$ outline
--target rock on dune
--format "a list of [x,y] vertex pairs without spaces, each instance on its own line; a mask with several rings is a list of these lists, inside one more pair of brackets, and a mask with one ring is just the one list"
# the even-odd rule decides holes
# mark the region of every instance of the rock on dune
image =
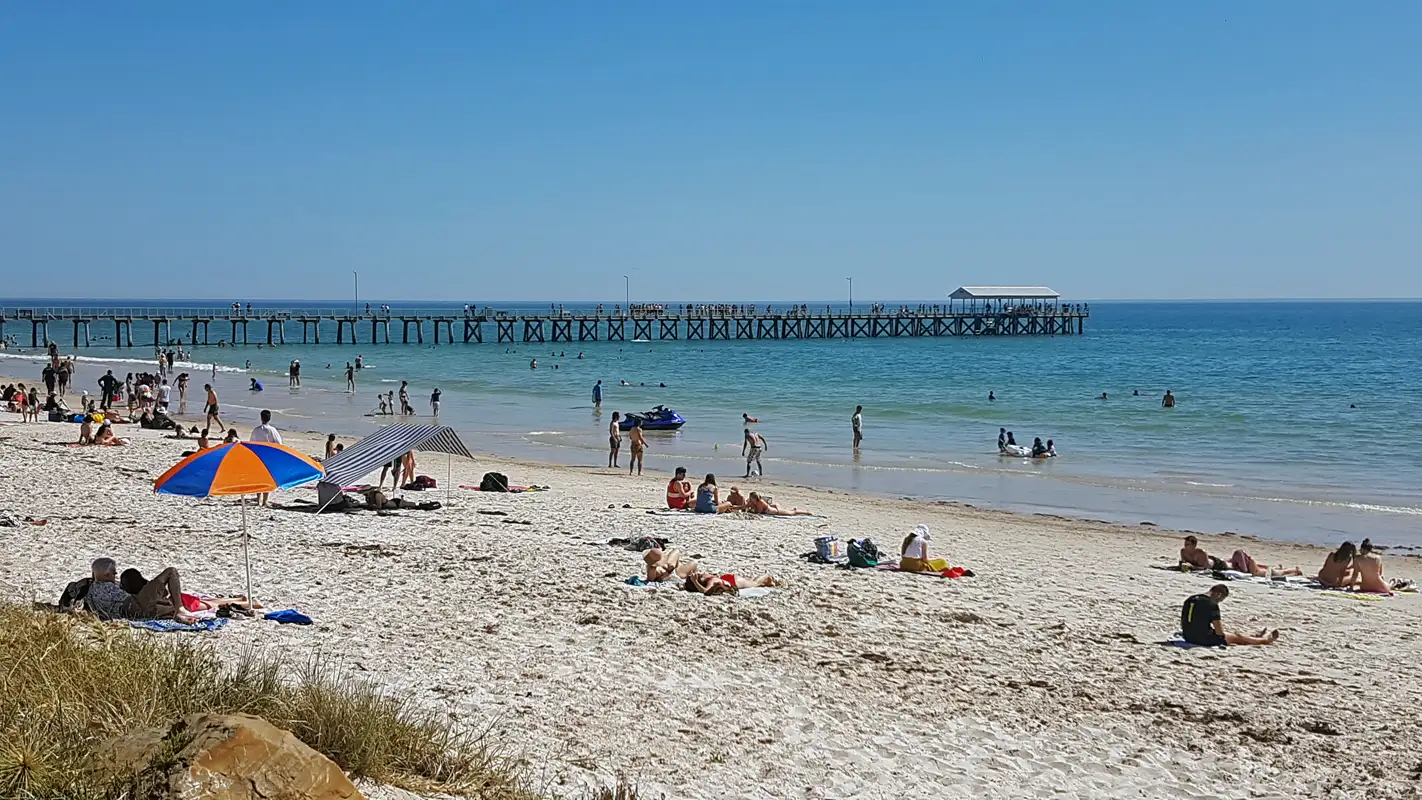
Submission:
[[315,800],[361,800],[361,794],[337,765],[299,740],[296,736],[260,718],[246,715],[195,714],[176,721],[171,727],[141,731],[123,737],[112,744],[112,767],[120,774],[131,773],[128,796],[143,800],[282,800],[300,798]]

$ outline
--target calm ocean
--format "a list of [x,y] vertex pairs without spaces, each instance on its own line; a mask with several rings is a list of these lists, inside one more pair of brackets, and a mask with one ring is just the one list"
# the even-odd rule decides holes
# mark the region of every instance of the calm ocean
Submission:
[[[1417,411],[1422,397],[1422,302],[1141,303],[1093,303],[1085,337],[603,343],[434,346],[427,326],[425,346],[391,344],[355,345],[201,348],[194,362],[217,361],[223,404],[246,423],[264,406],[277,412],[279,426],[358,434],[390,420],[361,416],[376,407],[375,395],[408,380],[422,415],[434,385],[444,390],[441,422],[457,427],[476,450],[579,465],[604,465],[607,415],[666,403],[690,420],[680,433],[653,435],[646,465],[654,471],[685,465],[693,472],[740,476],[741,413],[751,413],[770,445],[764,467],[774,480],[1035,512],[1320,542],[1367,536],[1388,544],[1422,546],[1422,422]],[[1028,445],[1034,436],[1054,439],[1062,457],[1044,463],[1000,458],[994,445],[1000,425]],[[150,361],[147,346],[119,351],[98,340],[81,358]],[[858,459],[850,451],[850,417],[856,404],[864,405],[865,443]],[[359,353],[365,357],[357,395],[343,393],[343,367]],[[284,370],[293,357],[304,363],[303,389],[288,390]],[[590,391],[599,378],[606,388],[603,416],[593,412]],[[90,301],[5,301],[3,305],[98,306]],[[349,309],[349,304],[266,303],[273,307]],[[71,331],[61,322],[50,329],[67,353]],[[547,303],[501,305],[502,310],[547,311]],[[253,375],[267,386],[259,398],[244,390]],[[0,361],[0,372],[29,374],[34,369]],[[1179,397],[1176,409],[1159,407],[1166,388]],[[28,325],[11,324],[5,332],[28,341]],[[419,308],[459,311],[461,304],[425,304]],[[139,324],[134,339],[151,341],[151,328]],[[229,334],[225,324],[213,323],[212,340]],[[300,325],[291,323],[285,336],[299,343]],[[198,389],[210,374],[190,367]],[[146,366],[111,364],[120,375]],[[252,338],[265,337],[265,324],[252,325]],[[213,307],[211,301],[162,305]],[[251,375],[230,371],[251,361]],[[189,328],[175,324],[173,335],[187,337]]]

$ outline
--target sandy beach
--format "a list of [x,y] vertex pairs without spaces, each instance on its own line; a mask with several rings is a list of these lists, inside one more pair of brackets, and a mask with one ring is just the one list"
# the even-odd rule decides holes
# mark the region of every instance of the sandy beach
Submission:
[[[552,486],[547,492],[497,496],[455,489],[440,511],[311,515],[281,508],[250,512],[256,597],[271,608],[299,608],[317,621],[308,629],[246,620],[204,637],[225,652],[267,646],[299,658],[319,656],[507,738],[555,792],[572,795],[625,778],[653,798],[1180,797],[1415,798],[1422,751],[1415,715],[1422,698],[1417,595],[1375,600],[1236,582],[1222,612],[1230,630],[1280,629],[1277,646],[1185,650],[1156,644],[1177,630],[1180,602],[1212,585],[1208,578],[1151,569],[1174,558],[1180,538],[1171,532],[763,484],[779,504],[815,510],[812,518],[656,515],[668,475],[627,476],[592,465],[582,468],[421,455],[419,471],[436,477],[441,488],[409,497],[446,501],[446,469],[457,484],[477,484],[484,471],[505,472],[514,483]],[[0,592],[9,601],[52,600],[100,554],[150,574],[169,564],[181,569],[185,587],[212,594],[239,591],[242,580],[236,499],[198,501],[152,494],[152,481],[193,444],[123,425],[127,448],[66,447],[78,430],[67,423],[19,424],[17,414],[0,414],[0,513],[15,523],[0,529]],[[773,573],[787,584],[761,597],[713,597],[628,586],[624,579],[641,571],[641,555],[604,544],[610,537],[661,536],[714,572]],[[869,537],[890,551],[918,523],[931,527],[936,554],[977,575],[955,580],[815,565],[802,560],[816,536]],[[1324,550],[1227,536],[1201,538],[1213,555],[1245,546],[1259,561],[1318,570]],[[1413,557],[1388,557],[1388,576],[1422,578]],[[288,444],[316,455],[322,437],[283,432]],[[275,494],[279,506],[315,498],[314,489]]]

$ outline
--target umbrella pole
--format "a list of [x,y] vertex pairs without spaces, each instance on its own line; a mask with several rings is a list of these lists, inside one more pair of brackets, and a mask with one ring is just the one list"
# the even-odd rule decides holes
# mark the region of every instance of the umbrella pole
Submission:
[[447,453],[447,468],[446,491],[446,506],[450,505],[450,497],[451,487],[450,483],[452,474],[452,455]]
[[245,571],[248,607],[255,614],[255,599],[253,595],[249,550],[249,537],[246,512],[245,495],[242,495],[240,499],[242,527],[242,537]]

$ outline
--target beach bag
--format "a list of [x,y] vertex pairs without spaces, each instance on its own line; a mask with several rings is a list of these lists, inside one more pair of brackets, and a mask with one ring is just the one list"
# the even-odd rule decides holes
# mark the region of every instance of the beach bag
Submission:
[[828,562],[842,560],[846,555],[844,543],[836,536],[822,536],[815,539],[815,552],[817,559],[823,562]]
[[508,479],[505,475],[495,472],[491,472],[484,475],[480,485],[480,490],[486,492],[508,492]]
[[880,556],[878,548],[872,541],[867,539],[850,540],[847,548],[848,560],[851,566],[861,568],[870,568],[877,567]]

